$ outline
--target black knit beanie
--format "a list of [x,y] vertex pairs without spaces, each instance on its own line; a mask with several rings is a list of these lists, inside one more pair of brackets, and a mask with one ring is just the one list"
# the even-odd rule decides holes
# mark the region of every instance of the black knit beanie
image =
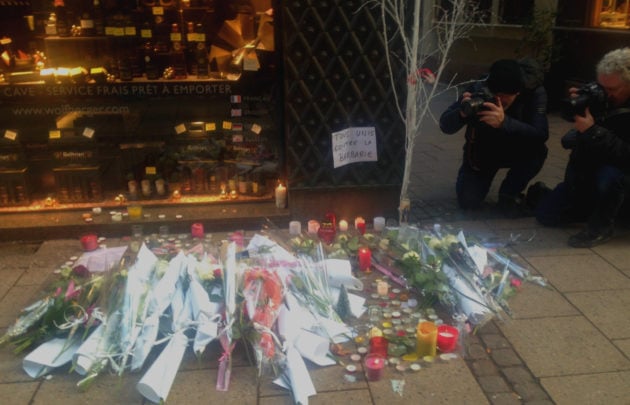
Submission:
[[508,59],[503,59],[495,62],[491,65],[487,81],[487,86],[491,92],[496,93],[516,94],[522,90],[524,85],[522,72],[519,64],[516,60]]

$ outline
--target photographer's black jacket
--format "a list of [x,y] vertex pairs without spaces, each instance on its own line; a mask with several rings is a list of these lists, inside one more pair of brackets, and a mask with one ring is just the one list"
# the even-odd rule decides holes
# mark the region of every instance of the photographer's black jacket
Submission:
[[626,173],[630,173],[630,100],[623,106],[607,111],[603,117],[597,120],[596,124],[591,127],[583,133],[578,133],[576,146],[572,152],[571,159],[573,163],[582,164],[589,166],[610,165],[615,166]]
[[[494,128],[480,122],[474,117],[462,118],[460,114],[461,104],[461,98],[450,106],[440,117],[440,129],[447,134],[453,134],[460,130],[463,126],[467,125],[465,136],[466,140],[464,147],[466,161],[472,168],[497,167],[510,167],[514,162],[525,159],[530,159],[532,154],[545,153],[546,149],[545,143],[549,137],[547,114],[547,95],[544,87],[540,86],[532,90],[525,90],[519,94],[513,103],[505,112],[505,119],[501,128]],[[480,82],[465,90],[474,94]]]

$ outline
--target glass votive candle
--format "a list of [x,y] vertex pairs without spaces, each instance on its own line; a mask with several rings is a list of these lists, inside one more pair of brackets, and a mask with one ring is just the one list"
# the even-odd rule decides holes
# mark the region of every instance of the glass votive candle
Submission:
[[363,235],[365,232],[366,228],[366,224],[364,218],[360,217],[356,217],[358,218],[355,218],[355,227],[359,234]]
[[300,221],[290,221],[289,226],[289,234],[293,236],[300,235],[301,233],[301,225]]
[[204,228],[202,223],[193,223],[191,226],[191,236],[194,238],[203,238],[204,236]]
[[374,336],[369,339],[369,354],[376,354],[381,355],[384,359],[387,355],[388,345],[388,341],[385,337],[381,336]]
[[367,247],[362,247],[358,249],[358,254],[359,268],[360,270],[367,273],[370,272],[371,262],[371,252],[369,248]]
[[437,341],[437,329],[436,325],[431,322],[425,322],[420,322],[417,327],[417,334],[416,353],[418,357],[423,358],[426,356],[434,357],[436,355]]
[[386,296],[388,295],[389,285],[386,281],[379,280],[377,283],[376,287],[378,295],[382,297],[382,296]]
[[440,351],[444,353],[448,353],[454,351],[457,345],[459,333],[458,329],[452,326],[443,324],[437,327],[437,346]]
[[385,227],[385,218],[380,216],[376,216],[378,217],[374,217],[373,222],[374,231],[379,232],[383,231]]
[[382,379],[386,362],[386,357],[380,354],[370,353],[365,357],[364,362],[365,371],[366,377],[368,381],[378,381]]
[[346,232],[348,229],[348,223],[346,220],[342,219],[343,220],[340,220],[338,225],[339,227],[339,231],[342,232]]
[[307,232],[312,235],[317,235],[318,231],[319,231],[320,225],[318,221],[314,220],[309,220],[307,224]]
[[98,247],[98,238],[96,234],[90,233],[82,236],[81,236],[80,240],[82,247],[84,251],[92,251],[97,249]]

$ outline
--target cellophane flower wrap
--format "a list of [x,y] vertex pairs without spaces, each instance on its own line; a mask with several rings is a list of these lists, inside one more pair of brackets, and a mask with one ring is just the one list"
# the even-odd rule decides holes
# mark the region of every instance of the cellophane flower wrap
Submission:
[[269,367],[275,367],[284,355],[279,349],[281,345],[276,333],[275,324],[283,301],[284,285],[277,272],[271,269],[254,266],[244,270],[242,294],[243,299],[242,308],[242,315],[243,335],[248,340],[255,352],[261,372]]

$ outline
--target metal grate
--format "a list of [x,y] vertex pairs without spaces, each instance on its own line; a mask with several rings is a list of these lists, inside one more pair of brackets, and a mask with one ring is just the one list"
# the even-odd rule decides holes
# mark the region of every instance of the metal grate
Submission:
[[[294,189],[302,189],[341,186],[358,186],[399,185],[402,179],[404,156],[404,129],[395,109],[383,43],[376,10],[361,6],[362,2],[354,0],[291,0],[282,2],[285,116],[287,151],[288,183]],[[334,169],[331,147],[331,134],[342,129],[361,126],[374,126],[376,130],[378,161],[357,163]]]

